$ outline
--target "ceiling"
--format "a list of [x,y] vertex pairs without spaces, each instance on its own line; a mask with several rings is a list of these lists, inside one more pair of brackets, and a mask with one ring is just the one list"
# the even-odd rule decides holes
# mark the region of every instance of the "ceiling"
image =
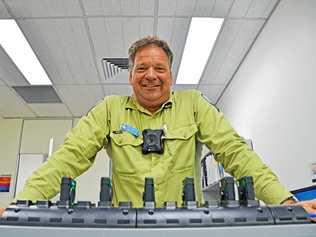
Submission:
[[20,72],[0,46],[0,114],[3,118],[78,117],[83,115],[95,104],[106,95],[115,94],[131,94],[131,89],[128,83],[128,72],[119,73],[116,77],[109,79],[105,77],[102,62],[102,58],[122,58],[127,57],[127,50],[130,44],[139,38],[149,35],[156,35],[168,42],[175,55],[173,67],[174,79],[176,77],[190,23],[190,19],[194,16],[213,17],[223,17],[225,20],[202,77],[198,85],[174,85],[175,89],[196,88],[202,91],[212,102],[216,102],[227,85],[232,79],[250,48],[279,0],[26,0],[0,0],[0,19],[15,19],[32,47],[51,80],[54,88],[63,103],[27,103],[16,92],[12,87],[29,85]]

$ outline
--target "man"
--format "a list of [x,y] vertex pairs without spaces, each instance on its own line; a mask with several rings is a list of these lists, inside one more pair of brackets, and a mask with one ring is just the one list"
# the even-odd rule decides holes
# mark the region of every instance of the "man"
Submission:
[[[197,199],[202,202],[202,194],[199,182],[200,161],[198,157],[199,149],[197,142],[205,143],[216,155],[216,159],[224,166],[226,170],[238,179],[244,176],[252,176],[257,197],[268,204],[290,204],[295,202],[290,194],[279,182],[277,178],[272,172],[245,143],[230,126],[221,113],[205,100],[200,92],[192,90],[179,92],[171,92],[172,78],[171,68],[173,56],[171,51],[167,44],[155,37],[147,37],[134,43],[129,50],[129,82],[133,88],[133,96],[111,96],[107,97],[90,111],[87,116],[83,117],[68,135],[64,144],[50,157],[46,163],[29,178],[22,192],[16,198],[29,200],[50,199],[59,192],[59,183],[62,176],[77,177],[91,166],[97,152],[104,147],[112,160],[113,182],[113,201],[116,206],[119,201],[132,201],[135,207],[142,207],[142,195],[145,177],[153,177],[155,184],[155,194],[157,205],[161,206],[164,201],[176,201],[180,205],[182,198],[182,182],[184,178],[190,176],[195,178],[195,183]],[[146,148],[147,138],[140,133],[149,130],[156,132],[156,142],[162,146]],[[316,201],[298,203],[310,212],[316,212]]]

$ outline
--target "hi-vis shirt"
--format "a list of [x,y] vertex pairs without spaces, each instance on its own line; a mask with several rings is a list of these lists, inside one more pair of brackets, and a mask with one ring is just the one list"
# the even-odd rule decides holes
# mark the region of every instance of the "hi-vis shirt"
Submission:
[[[64,144],[28,179],[24,188],[15,199],[23,199],[34,200],[49,199],[56,195],[59,191],[61,177],[66,176],[74,178],[86,171],[92,164],[98,151],[104,147],[112,161],[113,202],[115,206],[120,201],[132,201],[134,207],[141,207],[145,177],[153,177],[155,186],[155,195],[157,206],[162,206],[164,201],[176,201],[180,206],[182,202],[182,183],[185,177],[194,177],[197,201],[202,201],[202,195],[200,181],[200,170],[199,143],[203,143],[214,152],[216,158],[224,167],[226,171],[238,179],[244,176],[252,176],[254,180],[254,186],[257,198],[268,204],[278,204],[292,195],[281,185],[276,176],[247,145],[236,133],[221,113],[204,99],[199,91],[193,90],[171,92],[169,100],[162,105],[160,109],[153,114],[138,104],[132,96],[111,96],[107,97],[86,115],[78,123],[68,134]],[[142,135],[137,137],[126,131],[121,131],[120,127],[123,122],[141,131],[146,128],[153,129],[164,129],[164,154],[151,153],[144,155],[141,150]]]

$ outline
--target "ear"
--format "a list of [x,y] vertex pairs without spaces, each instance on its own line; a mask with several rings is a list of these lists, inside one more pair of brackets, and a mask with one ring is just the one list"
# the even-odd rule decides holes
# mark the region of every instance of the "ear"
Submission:
[[173,85],[174,83],[172,71],[170,69],[170,84]]
[[133,85],[132,84],[132,71],[130,69],[129,74],[129,84]]

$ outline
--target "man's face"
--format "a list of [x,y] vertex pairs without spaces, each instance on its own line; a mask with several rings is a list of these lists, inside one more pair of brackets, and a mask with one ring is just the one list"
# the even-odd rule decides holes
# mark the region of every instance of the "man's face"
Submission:
[[159,109],[160,106],[169,99],[172,82],[172,79],[170,67],[167,55],[163,50],[163,49],[154,45],[148,45],[138,50],[135,56],[134,66],[131,70],[129,77],[129,81],[133,88],[134,94],[137,100],[140,104],[151,112],[154,112]]

